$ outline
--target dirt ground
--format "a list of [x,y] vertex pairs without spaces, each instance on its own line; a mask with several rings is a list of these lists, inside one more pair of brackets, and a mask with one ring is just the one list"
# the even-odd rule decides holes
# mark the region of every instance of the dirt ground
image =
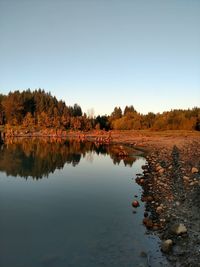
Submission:
[[181,147],[187,144],[187,145],[193,142],[200,141],[200,132],[194,131],[149,131],[141,130],[139,131],[130,130],[126,131],[112,131],[108,132],[102,131],[98,131],[86,133],[85,135],[89,140],[94,139],[98,136],[100,136],[104,138],[111,136],[113,142],[128,144],[130,144],[136,147],[139,147],[144,148],[149,151],[152,148],[165,148],[172,149],[174,145]]

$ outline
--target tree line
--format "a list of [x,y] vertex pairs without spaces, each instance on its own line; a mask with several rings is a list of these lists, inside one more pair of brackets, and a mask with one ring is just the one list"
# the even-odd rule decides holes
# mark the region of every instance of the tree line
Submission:
[[28,128],[53,128],[67,130],[77,130],[88,131],[93,129],[116,130],[139,130],[143,129],[162,130],[200,130],[200,108],[196,107],[186,110],[178,109],[155,114],[151,112],[145,115],[136,111],[133,106],[126,106],[124,110],[119,107],[115,107],[112,113],[108,115],[93,117],[89,116],[85,113],[83,113],[81,108],[77,103],[72,106],[67,106],[65,102],[61,100],[58,101],[55,96],[52,96],[50,92],[46,92],[40,89],[32,91],[29,89],[21,92],[17,91],[11,92],[7,95],[0,94],[0,125],[17,126]]

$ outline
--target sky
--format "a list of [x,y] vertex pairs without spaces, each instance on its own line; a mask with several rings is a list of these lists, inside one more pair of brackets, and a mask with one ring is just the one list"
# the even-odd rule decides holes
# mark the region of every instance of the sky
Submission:
[[120,106],[123,110],[126,105],[132,105],[140,113],[157,112],[179,108],[185,109],[200,105],[200,0],[194,0],[43,0],[0,0],[0,93],[6,94],[10,91],[41,88],[60,99],[64,100],[67,105],[79,104],[84,112],[94,109],[96,115],[110,114],[116,106]]

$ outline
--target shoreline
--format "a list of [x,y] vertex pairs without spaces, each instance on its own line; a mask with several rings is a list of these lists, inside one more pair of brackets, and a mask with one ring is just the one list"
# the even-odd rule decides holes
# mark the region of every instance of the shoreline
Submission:
[[173,144],[173,148],[170,146],[165,146],[161,149],[159,145],[154,147],[146,154],[147,165],[143,166],[143,177],[136,177],[136,181],[143,189],[143,195],[141,200],[145,202],[146,210],[146,216],[143,221],[149,231],[157,234],[161,240],[161,249],[172,266],[200,266],[200,216],[199,212],[200,204],[200,141],[198,137],[196,141],[190,138],[185,142],[180,142],[179,145]]

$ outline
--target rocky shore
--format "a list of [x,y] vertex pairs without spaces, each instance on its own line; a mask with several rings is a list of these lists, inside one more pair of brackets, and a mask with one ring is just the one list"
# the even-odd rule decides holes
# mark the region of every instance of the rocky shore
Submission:
[[179,143],[179,146],[163,146],[163,149],[159,146],[152,147],[147,157],[147,163],[143,168],[143,175],[138,175],[136,182],[142,186],[143,190],[142,201],[144,201],[146,209],[144,216],[143,222],[149,231],[153,231],[157,233],[162,241],[161,245],[161,249],[166,256],[169,262],[169,266],[192,266],[190,267],[200,266],[200,144],[198,139],[187,142]]

